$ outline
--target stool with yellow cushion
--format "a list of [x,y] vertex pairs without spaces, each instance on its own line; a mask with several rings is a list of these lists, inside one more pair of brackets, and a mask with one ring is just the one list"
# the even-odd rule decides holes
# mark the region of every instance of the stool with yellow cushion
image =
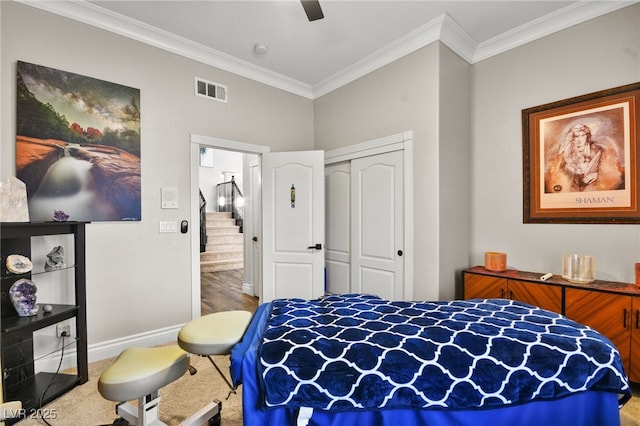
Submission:
[[181,348],[190,353],[201,356],[206,356],[231,389],[230,393],[235,393],[235,389],[217,365],[211,355],[228,355],[235,344],[241,340],[252,318],[252,313],[245,311],[237,310],[210,314],[191,321],[184,326],[180,331],[178,335],[178,344]]
[[[228,384],[233,388],[228,380],[213,360],[212,355],[228,355],[233,346],[240,341],[251,319],[252,313],[245,311],[229,311],[206,315],[191,321],[184,325],[178,334],[178,345],[148,348],[126,348],[108,369],[103,372],[98,383],[98,390],[104,398],[118,402],[117,414],[130,423],[139,426],[165,425],[159,418],[159,389],[179,378],[189,369],[195,375],[195,369],[189,365],[189,353],[208,357],[214,366]],[[183,426],[198,425],[208,422],[211,426],[220,424],[220,416],[221,402],[215,400],[182,423]],[[138,399],[137,406],[127,402]]]

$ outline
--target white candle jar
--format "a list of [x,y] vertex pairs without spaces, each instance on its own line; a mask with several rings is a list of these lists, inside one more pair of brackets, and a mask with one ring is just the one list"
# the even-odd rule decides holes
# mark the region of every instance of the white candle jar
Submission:
[[562,271],[562,277],[570,282],[581,283],[587,283],[593,281],[595,278],[595,257],[581,254],[563,254]]

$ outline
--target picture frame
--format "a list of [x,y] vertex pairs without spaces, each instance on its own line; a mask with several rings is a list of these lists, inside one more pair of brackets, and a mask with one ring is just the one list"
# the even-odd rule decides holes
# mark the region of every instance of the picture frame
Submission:
[[523,223],[629,224],[640,223],[640,177],[637,170],[637,163],[640,158],[640,131],[638,127],[640,115],[640,82],[638,82],[529,108],[522,110],[523,146]]
[[210,147],[201,147],[200,150],[200,166],[203,167],[213,168],[214,166],[214,149]]
[[28,201],[29,220],[35,222],[71,220],[92,222],[105,221],[142,221],[141,127],[141,96],[140,89],[67,71],[22,61],[16,61],[16,123],[15,144],[16,178],[25,183]]

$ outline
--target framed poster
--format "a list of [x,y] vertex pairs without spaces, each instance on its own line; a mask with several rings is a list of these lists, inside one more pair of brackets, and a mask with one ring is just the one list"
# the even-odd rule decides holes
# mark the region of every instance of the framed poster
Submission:
[[17,76],[16,177],[26,184],[30,221],[68,220],[75,221],[141,221],[140,112],[140,90],[114,83],[26,62],[17,62]]
[[627,85],[522,110],[523,136],[523,223],[640,223],[639,190],[637,163],[639,156],[638,103],[640,99],[640,83]]
[[214,167],[214,149],[210,147],[200,147],[200,166],[203,167],[207,167],[211,168]]

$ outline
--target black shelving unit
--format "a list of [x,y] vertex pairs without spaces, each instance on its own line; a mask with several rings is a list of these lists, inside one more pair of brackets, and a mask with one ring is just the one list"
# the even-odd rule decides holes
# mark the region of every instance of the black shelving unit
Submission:
[[[86,299],[85,226],[88,222],[32,222],[8,223],[0,223],[0,248],[2,256],[1,279],[0,333],[1,337],[3,397],[5,401],[21,400],[25,414],[30,414],[76,386],[88,382],[88,370],[86,319]],[[39,275],[58,273],[60,270],[45,272],[36,270],[36,263],[43,263],[45,259],[32,259],[31,252],[32,237],[69,234],[73,236],[73,259],[65,259],[67,265],[64,269],[73,269],[74,300],[67,304],[52,304],[51,312],[45,312],[42,306],[48,302],[38,299],[39,309],[36,315],[27,317],[19,317],[9,298],[9,290],[13,283],[22,278],[32,279],[35,283]],[[76,367],[74,373],[36,371],[34,356],[34,332],[68,320],[75,320],[75,332],[73,336],[62,338],[51,336],[55,341],[55,355],[62,358],[64,351],[76,348]],[[29,257],[34,264],[34,270],[25,274],[13,274],[6,270],[6,257],[12,254],[18,254]],[[5,422],[11,425],[20,419]]]

